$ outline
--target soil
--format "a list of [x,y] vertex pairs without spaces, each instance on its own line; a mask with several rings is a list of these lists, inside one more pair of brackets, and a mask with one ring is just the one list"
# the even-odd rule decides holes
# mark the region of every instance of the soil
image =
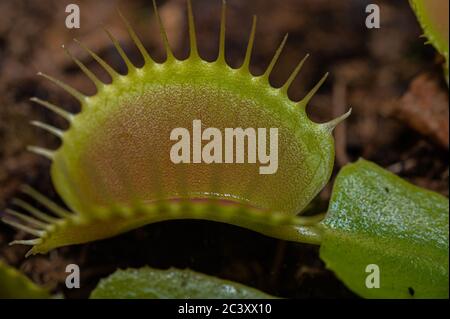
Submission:
[[[448,93],[441,67],[442,59],[430,45],[425,45],[421,30],[406,0],[377,0],[381,10],[381,29],[366,29],[364,22],[366,17],[365,8],[370,1],[285,0],[276,2],[268,0],[228,0],[227,59],[232,66],[238,66],[243,60],[252,14],[258,15],[258,26],[251,70],[258,75],[263,72],[285,33],[289,31],[289,40],[271,79],[274,85],[281,85],[301,58],[308,52],[311,56],[289,92],[294,99],[300,99],[324,73],[329,71],[331,76],[312,101],[307,113],[316,121],[325,121],[345,112],[350,105],[354,113],[336,132],[337,158],[335,172],[342,166],[361,157],[371,160],[416,184],[448,196]],[[50,83],[36,76],[37,71],[48,73],[87,93],[94,93],[94,88],[59,47],[63,44],[104,79],[108,77],[71,39],[78,38],[97,52],[121,72],[127,70],[102,29],[105,25],[121,42],[133,61],[140,66],[142,61],[116,12],[117,7],[129,18],[145,45],[156,59],[162,61],[164,54],[150,0],[124,1],[77,1],[81,10],[81,28],[69,30],[65,26],[65,6],[73,1],[2,0],[0,4],[0,161],[0,212],[6,208],[13,197],[20,196],[19,185],[28,183],[57,202],[62,203],[54,191],[49,176],[49,162],[26,151],[26,145],[39,145],[56,149],[59,141],[27,124],[31,120],[38,119],[62,128],[68,125],[55,115],[31,103],[28,98],[35,96],[52,101],[73,112],[79,111],[76,101]],[[170,221],[147,226],[113,238],[87,244],[56,249],[48,254],[24,258],[27,247],[7,245],[11,240],[27,238],[25,234],[0,224],[0,258],[22,270],[35,281],[71,298],[86,298],[98,281],[118,268],[149,266],[160,268],[176,267],[185,268],[240,282],[278,296],[296,298],[321,297],[356,298],[318,258],[318,247],[275,240],[237,227],[205,221]],[[221,0],[193,0],[200,52],[206,59],[213,60],[217,53]],[[157,1],[176,56],[182,57],[188,54],[185,6],[185,0]],[[81,268],[81,289],[65,289],[65,265],[76,262]],[[319,196],[318,201],[325,207],[331,191],[332,180]]]

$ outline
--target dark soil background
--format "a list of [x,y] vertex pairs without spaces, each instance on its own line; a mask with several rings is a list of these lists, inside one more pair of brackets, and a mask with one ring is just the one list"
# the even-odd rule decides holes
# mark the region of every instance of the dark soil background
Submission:
[[[364,157],[419,185],[448,196],[448,94],[441,67],[442,59],[420,36],[422,32],[406,0],[351,0],[341,1],[319,0],[228,0],[227,58],[232,67],[242,63],[253,14],[258,14],[259,21],[252,63],[253,73],[260,74],[264,70],[285,33],[289,31],[290,37],[272,78],[274,86],[282,84],[299,60],[307,53],[312,54],[290,92],[293,98],[300,99],[326,71],[332,75],[312,101],[308,111],[312,118],[324,122],[344,112],[351,106],[354,114],[335,132],[337,152],[336,171],[345,163]],[[124,1],[0,0],[0,211],[5,209],[13,197],[20,196],[19,186],[26,182],[60,203],[49,178],[49,161],[25,151],[25,147],[30,144],[56,148],[59,142],[48,134],[28,125],[28,121],[38,119],[63,128],[66,124],[59,117],[30,102],[29,97],[36,96],[54,102],[73,112],[79,110],[76,101],[49,82],[36,76],[37,70],[52,75],[87,93],[93,93],[95,88],[59,47],[65,43],[72,52],[101,76],[106,75],[71,39],[78,38],[93,49],[120,71],[125,72],[125,67],[101,27],[106,26],[121,42],[136,64],[142,63],[137,50],[128,38],[125,28],[116,11],[118,7],[130,21],[153,56],[162,62],[164,55],[150,0]],[[35,281],[71,298],[87,297],[98,281],[118,268],[149,266],[160,268],[174,267],[186,268],[240,282],[281,297],[356,297],[324,265],[318,257],[318,247],[274,240],[244,229],[218,223],[198,221],[174,221],[150,225],[117,237],[84,245],[61,248],[44,255],[25,258],[27,247],[7,245],[11,240],[27,238],[25,234],[0,224],[0,258],[22,270]],[[193,0],[200,52],[209,61],[217,55],[220,12],[220,0]],[[176,55],[183,58],[188,52],[185,0],[158,0],[158,4]],[[81,11],[81,29],[69,30],[65,27],[65,6],[70,3],[79,3]],[[67,263],[77,263],[81,269],[81,289],[67,290],[64,284]],[[366,29],[364,22],[366,17],[365,8],[369,2],[378,4],[381,9],[381,29]],[[331,189],[331,181],[317,199],[325,208]]]

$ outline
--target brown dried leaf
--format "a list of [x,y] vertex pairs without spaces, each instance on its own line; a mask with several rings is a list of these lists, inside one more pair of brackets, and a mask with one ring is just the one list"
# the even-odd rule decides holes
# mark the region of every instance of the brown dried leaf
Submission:
[[440,85],[438,80],[427,74],[423,74],[416,77],[410,85],[409,89],[399,101],[393,105],[393,114],[412,128],[422,134],[429,137],[447,149],[449,148],[449,119],[448,94]]

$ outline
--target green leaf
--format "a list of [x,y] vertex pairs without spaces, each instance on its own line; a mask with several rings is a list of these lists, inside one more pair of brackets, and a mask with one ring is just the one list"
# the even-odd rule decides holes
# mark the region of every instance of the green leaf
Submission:
[[423,30],[425,35],[430,43],[435,47],[437,51],[445,57],[446,61],[444,68],[447,84],[449,83],[449,0],[410,0],[410,4],[414,11]]
[[180,270],[172,268],[165,270],[153,269],[149,267],[135,269],[119,270],[105,279],[101,280],[98,285],[91,294],[90,298],[95,299],[188,299],[192,298],[207,299],[246,299],[261,298],[265,299],[274,297],[252,288],[233,282],[206,275],[189,270]]
[[[376,298],[448,298],[449,294],[448,266],[449,250],[449,204],[448,199],[438,194],[415,186],[374,164],[364,160],[360,160],[343,168],[336,179],[327,216],[321,224],[323,232],[323,241],[320,251],[320,255],[330,269],[351,289],[363,297]],[[374,271],[366,272],[366,267],[371,264],[378,265],[380,273],[380,288],[370,288],[366,287],[366,280]]]
[[0,260],[0,299],[32,299],[49,298],[50,296],[49,292],[45,289],[36,285],[29,279],[23,274],[14,268],[6,264]]

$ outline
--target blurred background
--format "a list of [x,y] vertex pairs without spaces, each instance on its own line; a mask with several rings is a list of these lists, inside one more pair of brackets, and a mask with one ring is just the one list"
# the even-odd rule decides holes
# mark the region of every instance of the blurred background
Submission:
[[[299,60],[307,53],[311,55],[288,94],[294,99],[300,99],[328,70],[331,76],[311,102],[307,111],[315,121],[327,121],[353,107],[353,115],[336,130],[336,171],[345,164],[361,157],[371,160],[417,185],[448,195],[448,94],[441,66],[443,59],[427,44],[407,0],[348,0],[342,1],[320,0],[228,0],[226,53],[228,63],[235,68],[242,63],[253,14],[259,16],[251,69],[254,74],[262,74],[286,32],[290,37],[271,78],[274,87],[286,80]],[[117,13],[118,8],[128,18],[151,54],[158,61],[164,61],[164,53],[150,0],[119,1],[107,0],[62,1],[0,0],[0,181],[0,212],[6,208],[12,197],[19,195],[19,186],[26,182],[60,203],[52,187],[49,175],[49,161],[25,151],[26,145],[38,145],[57,149],[59,141],[27,123],[32,120],[40,120],[65,129],[65,121],[28,100],[34,96],[51,101],[73,112],[78,112],[77,102],[51,83],[35,75],[41,71],[56,77],[88,94],[95,93],[94,86],[66,55],[61,48],[62,43],[102,78],[107,79],[100,67],[71,40],[77,37],[122,73],[127,70],[102,28],[106,27],[117,37],[135,64],[141,66],[143,62]],[[73,298],[86,297],[99,279],[120,268],[148,265],[159,268],[175,267],[191,269],[243,283],[282,297],[356,297],[328,271],[318,257],[318,247],[279,241],[236,227],[204,221],[172,221],[148,226],[114,238],[84,245],[57,249],[47,255],[24,258],[27,247],[7,245],[12,239],[25,239],[25,235],[0,223],[0,258],[22,270],[35,281]],[[211,62],[217,55],[221,0],[193,0],[200,54]],[[185,0],[157,0],[174,54],[181,59],[189,53]],[[65,290],[65,265],[76,262],[81,268],[81,289]],[[370,3],[378,4],[381,10],[381,29],[367,29],[365,8]],[[71,3],[78,4],[81,12],[81,29],[66,29],[66,6]],[[316,198],[317,205],[325,211],[332,183]]]

